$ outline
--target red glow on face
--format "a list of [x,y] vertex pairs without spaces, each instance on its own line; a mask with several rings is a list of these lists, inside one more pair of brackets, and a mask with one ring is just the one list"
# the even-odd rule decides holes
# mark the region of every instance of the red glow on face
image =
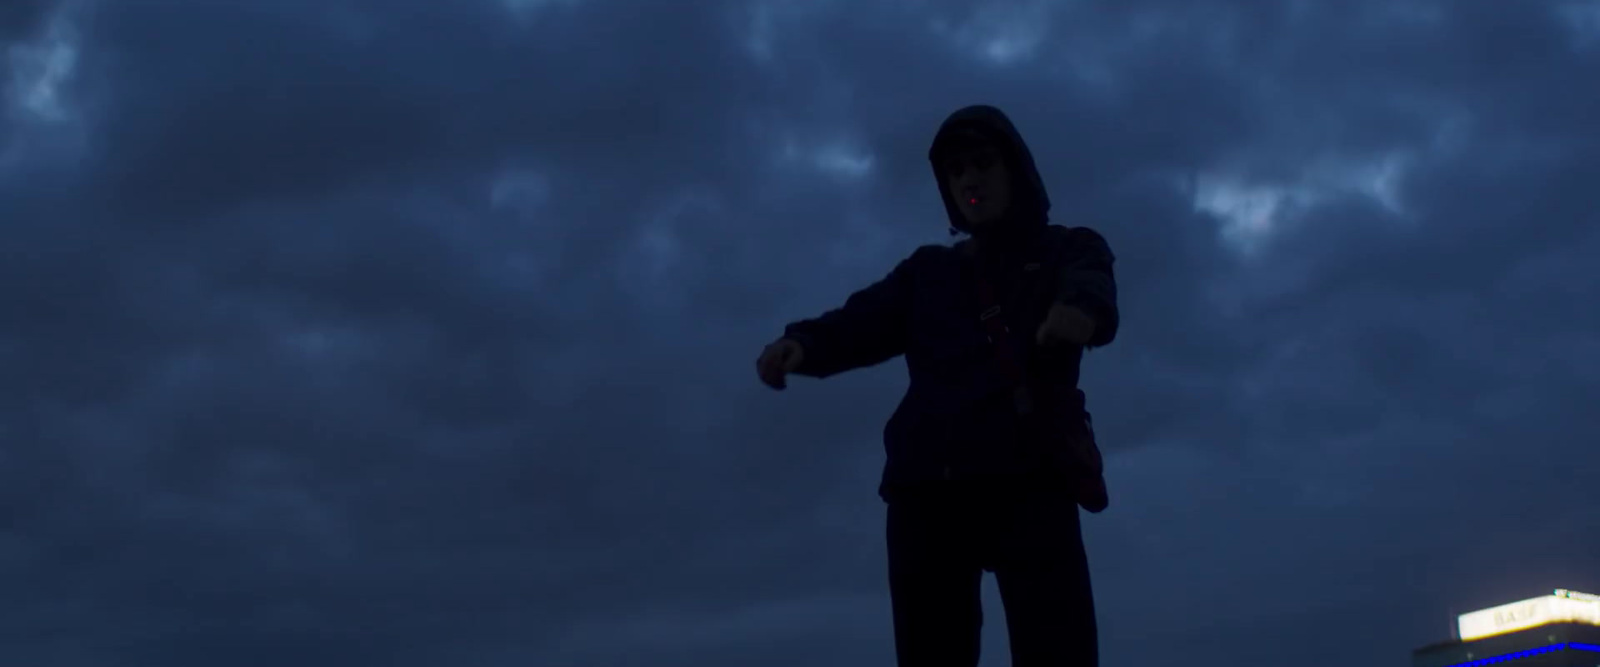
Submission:
[[969,203],[975,205],[979,202],[977,198],[971,198],[970,200],[969,198]]

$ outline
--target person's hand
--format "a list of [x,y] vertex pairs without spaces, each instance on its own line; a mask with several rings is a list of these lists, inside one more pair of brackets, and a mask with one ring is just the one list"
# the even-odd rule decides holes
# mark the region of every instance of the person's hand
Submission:
[[765,347],[756,363],[758,375],[763,383],[777,390],[786,389],[786,376],[796,370],[800,365],[804,355],[803,349],[798,341],[788,338],[781,338]]
[[1059,303],[1054,303],[1036,334],[1036,342],[1042,346],[1065,344],[1081,346],[1086,345],[1093,336],[1096,326],[1092,317],[1076,306]]

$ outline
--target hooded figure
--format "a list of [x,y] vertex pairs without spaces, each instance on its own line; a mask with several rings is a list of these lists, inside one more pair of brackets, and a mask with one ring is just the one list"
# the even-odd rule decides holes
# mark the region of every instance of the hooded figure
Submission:
[[1027,146],[1005,114],[990,106],[972,106],[950,115],[936,134],[928,155],[953,233],[971,236],[953,246],[922,246],[883,279],[851,295],[841,308],[792,324],[758,359],[758,372],[766,383],[781,390],[789,373],[822,378],[905,355],[910,377],[908,391],[883,431],[887,461],[878,492],[888,505],[887,536],[896,643],[900,667],[977,666],[981,623],[980,586],[984,571],[995,573],[1004,603],[1014,665],[1097,665],[1096,625],[1079,522],[1079,507],[1098,513],[1108,505],[1099,454],[1078,382],[1083,351],[1111,343],[1119,327],[1112,253],[1102,236],[1087,228],[1049,225],[1049,199]]

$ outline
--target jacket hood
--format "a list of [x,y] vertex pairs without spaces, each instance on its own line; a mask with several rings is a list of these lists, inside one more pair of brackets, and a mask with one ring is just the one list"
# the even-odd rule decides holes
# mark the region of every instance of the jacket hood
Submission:
[[1010,175],[1011,197],[1009,208],[994,233],[1008,236],[1034,231],[1047,225],[1050,202],[1030,151],[1021,136],[1007,116],[998,108],[987,105],[975,105],[963,108],[953,113],[942,123],[929,150],[929,159],[953,231],[974,234],[953,199],[940,168],[942,154],[949,149],[953,136],[968,131],[978,133],[993,143],[1004,158]]

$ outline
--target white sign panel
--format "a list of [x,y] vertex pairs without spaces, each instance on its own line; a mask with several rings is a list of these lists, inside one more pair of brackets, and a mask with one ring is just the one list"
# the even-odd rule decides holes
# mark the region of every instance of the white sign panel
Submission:
[[1561,590],[1555,595],[1549,595],[1473,612],[1459,616],[1458,621],[1460,640],[1467,641],[1522,630],[1553,623],[1582,623],[1600,626],[1600,597]]

